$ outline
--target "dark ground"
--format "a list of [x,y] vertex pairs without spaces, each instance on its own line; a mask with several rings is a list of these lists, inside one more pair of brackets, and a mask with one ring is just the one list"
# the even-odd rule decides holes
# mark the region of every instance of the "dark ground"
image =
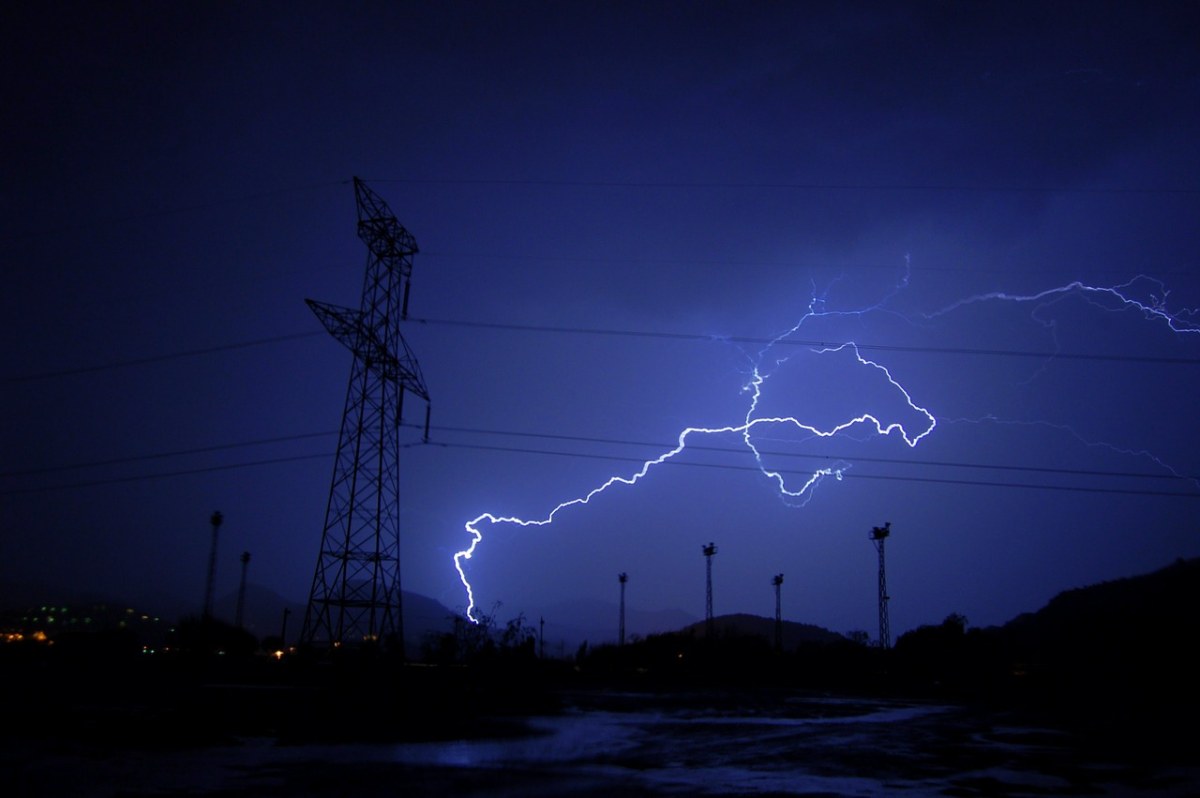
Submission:
[[1200,764],[1183,749],[1166,750],[1129,741],[1158,739],[1161,729],[1130,729],[1128,737],[1097,736],[1024,710],[924,698],[806,691],[784,687],[693,684],[671,688],[628,680],[619,686],[586,680],[566,666],[550,671],[416,667],[315,667],[285,672],[266,661],[253,668],[187,667],[135,661],[114,669],[81,668],[78,662],[6,662],[2,761],[6,796],[249,796],[303,798],[320,796],[757,795],[906,795],[989,796],[1060,795],[1179,796],[1200,794]]

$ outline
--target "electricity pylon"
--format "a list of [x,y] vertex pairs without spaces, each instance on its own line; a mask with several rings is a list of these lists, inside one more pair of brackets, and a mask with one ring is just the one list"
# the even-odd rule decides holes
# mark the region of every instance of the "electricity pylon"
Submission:
[[889,596],[887,590],[885,564],[885,542],[890,533],[890,521],[882,527],[874,527],[870,534],[870,538],[873,542],[878,552],[878,602],[879,624],[879,647],[883,649],[890,649],[890,634],[888,610]]
[[353,357],[321,543],[300,643],[333,647],[378,642],[394,644],[403,655],[403,628],[401,600],[399,514],[399,441],[404,393],[409,392],[426,401],[425,436],[428,440],[430,398],[417,360],[400,332],[400,321],[406,317],[413,255],[419,251],[415,241],[382,200],[358,178],[353,179],[357,208],[357,233],[369,249],[360,309],[349,309],[311,300],[305,301],[332,336],[351,349]]

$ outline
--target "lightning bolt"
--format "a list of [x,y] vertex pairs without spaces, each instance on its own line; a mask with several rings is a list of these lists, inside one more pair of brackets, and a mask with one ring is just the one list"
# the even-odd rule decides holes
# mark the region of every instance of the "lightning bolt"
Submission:
[[469,547],[454,554],[454,565],[469,600],[465,616],[476,623],[474,591],[465,571],[464,563],[472,558],[483,539],[481,525],[511,524],[521,527],[549,526],[562,511],[586,504],[615,485],[634,486],[654,468],[667,462],[685,450],[691,437],[738,434],[754,457],[761,473],[775,484],[782,500],[794,506],[803,506],[809,501],[816,486],[826,477],[832,476],[840,480],[848,465],[815,469],[798,487],[789,486],[782,473],[768,468],[751,435],[757,427],[782,425],[791,427],[819,438],[831,438],[853,428],[864,427],[881,436],[899,435],[909,447],[914,447],[935,428],[937,420],[929,411],[915,403],[910,394],[883,365],[864,357],[854,342],[808,348],[809,353],[827,355],[850,351],[860,367],[876,369],[902,397],[907,406],[924,417],[927,423],[919,432],[911,433],[899,422],[884,423],[875,413],[862,412],[830,427],[822,428],[794,417],[756,416],[764,384],[773,371],[788,361],[789,357],[780,357],[771,362],[771,370],[764,372],[761,365],[772,347],[796,333],[807,320],[823,316],[859,315],[880,309],[908,280],[908,259],[906,255],[905,274],[900,284],[876,305],[855,311],[824,311],[825,295],[813,291],[806,313],[792,327],[775,337],[750,359],[751,377],[742,390],[751,396],[744,419],[740,424],[717,427],[686,427],[679,435],[675,447],[645,462],[631,476],[613,476],[581,496],[558,503],[544,517],[531,519],[482,513],[466,523],[464,527],[470,537]]
[[[793,416],[761,416],[756,413],[771,375],[789,360],[789,356],[770,357],[771,349],[798,332],[808,320],[824,317],[862,316],[875,311],[888,311],[887,303],[909,284],[911,263],[906,254],[904,273],[889,293],[872,306],[855,310],[830,310],[826,308],[828,289],[819,293],[814,286],[806,311],[794,325],[775,337],[756,353],[741,352],[748,360],[750,377],[741,389],[750,396],[742,422],[721,427],[686,427],[678,436],[676,446],[647,461],[630,476],[613,476],[584,494],[560,503],[539,519],[481,513],[463,526],[471,539],[467,548],[454,553],[453,562],[468,599],[466,616],[476,624],[474,592],[465,570],[465,562],[473,557],[483,539],[482,525],[508,524],[523,527],[550,526],[563,511],[589,503],[610,488],[634,486],[654,469],[685,451],[691,437],[737,434],[754,458],[762,475],[773,483],[782,501],[792,506],[806,506],[818,485],[828,476],[841,480],[850,463],[816,469],[797,485],[789,484],[782,473],[767,466],[752,434],[761,427],[786,426],[818,438],[831,438],[861,427],[880,436],[898,436],[910,448],[914,448],[938,426],[935,416],[916,402],[899,380],[882,364],[864,357],[854,341],[807,347],[807,352],[821,357],[850,352],[860,368],[877,370],[908,407],[924,420],[918,429],[909,430],[900,422],[885,423],[874,413],[862,412],[823,428]],[[1053,331],[1053,323],[1039,320],[1037,310],[1075,295],[1105,312],[1137,311],[1148,321],[1164,323],[1173,332],[1187,334],[1200,333],[1200,311],[1192,309],[1169,310],[1167,303],[1169,291],[1161,281],[1141,275],[1126,283],[1111,287],[1093,286],[1077,281],[1031,294],[993,292],[967,297],[922,317],[928,321],[978,303],[997,301],[1035,304],[1034,317]],[[1180,477],[1178,472],[1147,451],[1122,449],[1102,442],[1089,440],[1070,427],[1044,422],[1040,422],[1068,432],[1087,446],[1102,446],[1124,454],[1146,457]],[[990,416],[979,419],[954,419],[958,422],[981,423],[1008,423]]]
[[1149,450],[1125,448],[1106,441],[1089,438],[1070,425],[1041,420],[1027,420],[1003,419],[991,414],[975,418],[941,418],[940,422],[947,425],[966,424],[977,426],[987,424],[1007,426],[1048,429],[1068,435],[1086,448],[1103,450],[1129,458],[1147,460],[1176,479],[1188,481],[1200,489],[1200,476],[1188,476]]
[[876,434],[885,437],[897,433],[909,447],[913,448],[936,427],[936,419],[928,410],[916,404],[907,390],[895,379],[887,368],[862,356],[856,344],[852,342],[835,346],[810,349],[815,355],[828,354],[850,349],[859,365],[876,369],[884,374],[887,380],[902,396],[909,407],[926,418],[928,425],[917,434],[910,434],[899,421],[885,425],[878,417],[870,413],[864,413],[828,429],[823,430],[792,417],[758,417],[754,416],[761,394],[765,378],[756,367],[748,387],[752,396],[744,423],[731,431],[740,432],[746,446],[753,454],[761,472],[775,483],[781,497],[787,502],[800,500],[792,506],[804,506],[811,499],[812,490],[823,477],[832,476],[840,480],[848,466],[818,469],[797,489],[788,488],[782,473],[767,468],[751,436],[752,430],[761,424],[776,424],[789,425],[821,438],[833,437],[858,425],[872,425]]
[[[1081,297],[1090,304],[1108,312],[1128,311],[1141,313],[1147,320],[1165,323],[1172,332],[1187,334],[1200,333],[1200,324],[1195,321],[1200,311],[1194,308],[1184,308],[1174,311],[1168,309],[1167,302],[1170,292],[1161,280],[1143,275],[1139,275],[1125,283],[1110,287],[1092,286],[1079,281],[1027,295],[993,292],[976,295],[955,302],[931,314],[926,314],[926,318],[932,319],[972,304],[990,301],[1004,301],[1018,303],[1034,303],[1040,308],[1074,295]],[[1146,298],[1138,299],[1132,295],[1136,291],[1146,291]]]

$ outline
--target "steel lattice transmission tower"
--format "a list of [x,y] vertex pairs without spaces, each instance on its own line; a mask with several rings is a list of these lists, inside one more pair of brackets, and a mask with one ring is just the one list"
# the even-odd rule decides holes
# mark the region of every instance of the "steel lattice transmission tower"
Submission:
[[885,564],[885,542],[890,533],[890,521],[882,527],[874,527],[870,534],[870,538],[873,542],[878,552],[878,602],[879,624],[879,646],[884,649],[890,648],[890,634],[888,610],[889,596],[887,590]]
[[406,317],[413,256],[419,251],[411,234],[399,223],[386,204],[359,179],[354,178],[358,235],[369,249],[360,309],[345,308],[310,300],[305,301],[332,336],[351,349],[353,357],[321,543],[300,640],[301,644],[337,646],[376,641],[395,644],[403,654],[403,624],[401,610],[399,508],[399,463],[401,418],[404,394],[409,392],[426,401],[425,435],[428,439],[430,398],[417,361],[400,332],[400,321]]
[[714,627],[712,581],[712,559],[717,552],[717,546],[712,542],[701,547],[706,560],[706,603],[705,616],[706,624],[705,629],[706,639],[712,640],[714,636]]

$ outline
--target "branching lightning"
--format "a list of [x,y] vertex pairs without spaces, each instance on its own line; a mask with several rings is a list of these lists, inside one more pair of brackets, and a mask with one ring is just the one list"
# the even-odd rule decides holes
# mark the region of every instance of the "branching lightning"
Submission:
[[[826,299],[814,291],[807,311],[795,325],[775,338],[750,359],[751,375],[743,390],[751,395],[745,416],[740,424],[720,427],[688,427],[679,434],[676,446],[655,458],[648,460],[630,476],[613,476],[584,495],[559,503],[542,518],[529,519],[483,513],[464,525],[471,538],[470,546],[454,554],[454,564],[467,595],[468,602],[466,616],[476,622],[474,592],[464,570],[464,562],[472,558],[483,537],[480,524],[511,524],[522,527],[551,525],[560,512],[574,506],[588,504],[595,497],[616,485],[633,486],[648,474],[651,469],[672,459],[686,449],[690,436],[739,434],[754,458],[762,474],[774,483],[783,501],[803,506],[810,499],[813,491],[823,478],[832,476],[840,480],[845,467],[815,469],[798,487],[789,487],[783,474],[768,468],[752,438],[752,432],[760,426],[787,425],[821,438],[834,437],[852,428],[864,426],[882,436],[899,435],[909,447],[914,447],[937,426],[935,417],[926,409],[917,405],[909,393],[883,365],[863,357],[853,342],[808,349],[814,354],[823,355],[850,350],[860,366],[877,369],[902,396],[908,407],[922,415],[927,423],[921,431],[910,432],[899,422],[884,423],[875,413],[861,412],[831,427],[822,428],[793,417],[764,417],[756,415],[764,384],[772,372],[762,370],[762,363],[773,346],[797,332],[809,318],[831,315],[844,315],[850,312],[820,310]],[[787,361],[788,357],[779,357],[771,362],[772,371]],[[854,312],[859,315],[882,307],[882,303]],[[907,259],[904,283],[908,280]]]
[[864,358],[852,342],[841,345],[809,350],[816,354],[828,354],[850,349],[860,365],[875,368],[884,374],[887,380],[903,397],[908,406],[925,417],[929,424],[917,434],[911,434],[900,422],[883,423],[874,414],[864,413],[824,431],[793,417],[756,417],[755,413],[766,377],[755,367],[748,389],[753,395],[744,422],[734,430],[741,433],[744,443],[753,454],[761,472],[775,483],[782,498],[796,506],[804,506],[812,497],[812,490],[823,477],[832,476],[840,480],[843,473],[849,466],[817,469],[799,488],[788,488],[782,474],[767,467],[751,436],[752,429],[761,424],[774,424],[791,425],[818,437],[833,437],[857,425],[872,425],[876,434],[883,436],[898,434],[911,449],[935,429],[936,419],[928,410],[915,404],[907,390],[892,376],[888,369],[873,361]]
[[[1200,309],[1182,308],[1173,312],[1168,309],[1167,302],[1170,292],[1162,281],[1142,274],[1125,283],[1110,287],[1093,286],[1077,281],[1029,295],[1012,294],[1005,292],[992,292],[965,298],[925,317],[932,319],[969,305],[989,301],[1003,301],[1035,304],[1039,309],[1072,295],[1079,296],[1097,308],[1110,312],[1127,311],[1139,312],[1149,321],[1164,322],[1173,332],[1188,334],[1200,333],[1200,323],[1194,320],[1200,316]],[[1138,299],[1131,295],[1136,291],[1146,291],[1146,299]]]
[[[482,525],[509,524],[525,528],[551,525],[563,510],[586,504],[614,486],[634,486],[656,468],[683,452],[692,437],[737,434],[753,457],[762,475],[773,483],[782,501],[795,507],[809,503],[817,486],[828,476],[841,480],[850,463],[816,469],[798,484],[788,484],[783,473],[768,467],[753,437],[757,430],[783,425],[819,438],[831,438],[859,428],[879,436],[898,437],[912,449],[933,432],[938,422],[933,414],[915,401],[907,388],[881,363],[865,358],[853,341],[805,348],[807,352],[821,357],[849,351],[860,368],[877,370],[909,409],[924,420],[915,429],[907,429],[900,421],[882,421],[879,414],[867,411],[850,413],[840,422],[824,428],[792,416],[758,416],[759,405],[771,375],[790,358],[770,355],[772,348],[797,333],[805,322],[818,317],[859,316],[886,309],[887,303],[909,284],[909,261],[906,255],[904,275],[884,298],[870,307],[854,310],[827,310],[826,294],[813,290],[806,312],[793,326],[769,341],[758,353],[743,353],[749,362],[749,378],[741,390],[749,395],[746,412],[740,423],[717,427],[688,427],[679,433],[675,447],[645,462],[630,476],[613,476],[581,496],[561,502],[539,519],[483,513],[464,524],[471,541],[468,547],[454,554],[453,561],[467,597],[466,616],[475,623],[475,597],[464,564],[473,557],[483,538]],[[928,321],[979,302],[1000,301],[1035,305],[1034,318],[1039,310],[1072,295],[1108,312],[1127,311],[1140,312],[1148,321],[1165,323],[1175,333],[1200,333],[1199,312],[1194,309],[1168,310],[1167,303],[1169,292],[1161,281],[1142,276],[1113,287],[1091,286],[1078,281],[1029,295],[994,292],[965,298],[923,317]],[[1103,446],[1118,452],[1147,457],[1166,469],[1176,472],[1149,452],[1126,450],[1087,439],[1069,427],[1055,424],[1089,446]],[[993,417],[961,421],[1007,423]],[[1145,293],[1145,299],[1135,298],[1134,292]]]
[[1145,449],[1133,449],[1117,446],[1107,441],[1095,440],[1084,435],[1070,425],[1041,420],[1031,421],[1004,419],[989,414],[978,418],[941,418],[940,422],[947,425],[958,424],[983,425],[987,424],[1050,429],[1068,435],[1087,448],[1104,450],[1125,457],[1147,460],[1177,479],[1189,481],[1200,489],[1200,477],[1184,474],[1155,454]]

